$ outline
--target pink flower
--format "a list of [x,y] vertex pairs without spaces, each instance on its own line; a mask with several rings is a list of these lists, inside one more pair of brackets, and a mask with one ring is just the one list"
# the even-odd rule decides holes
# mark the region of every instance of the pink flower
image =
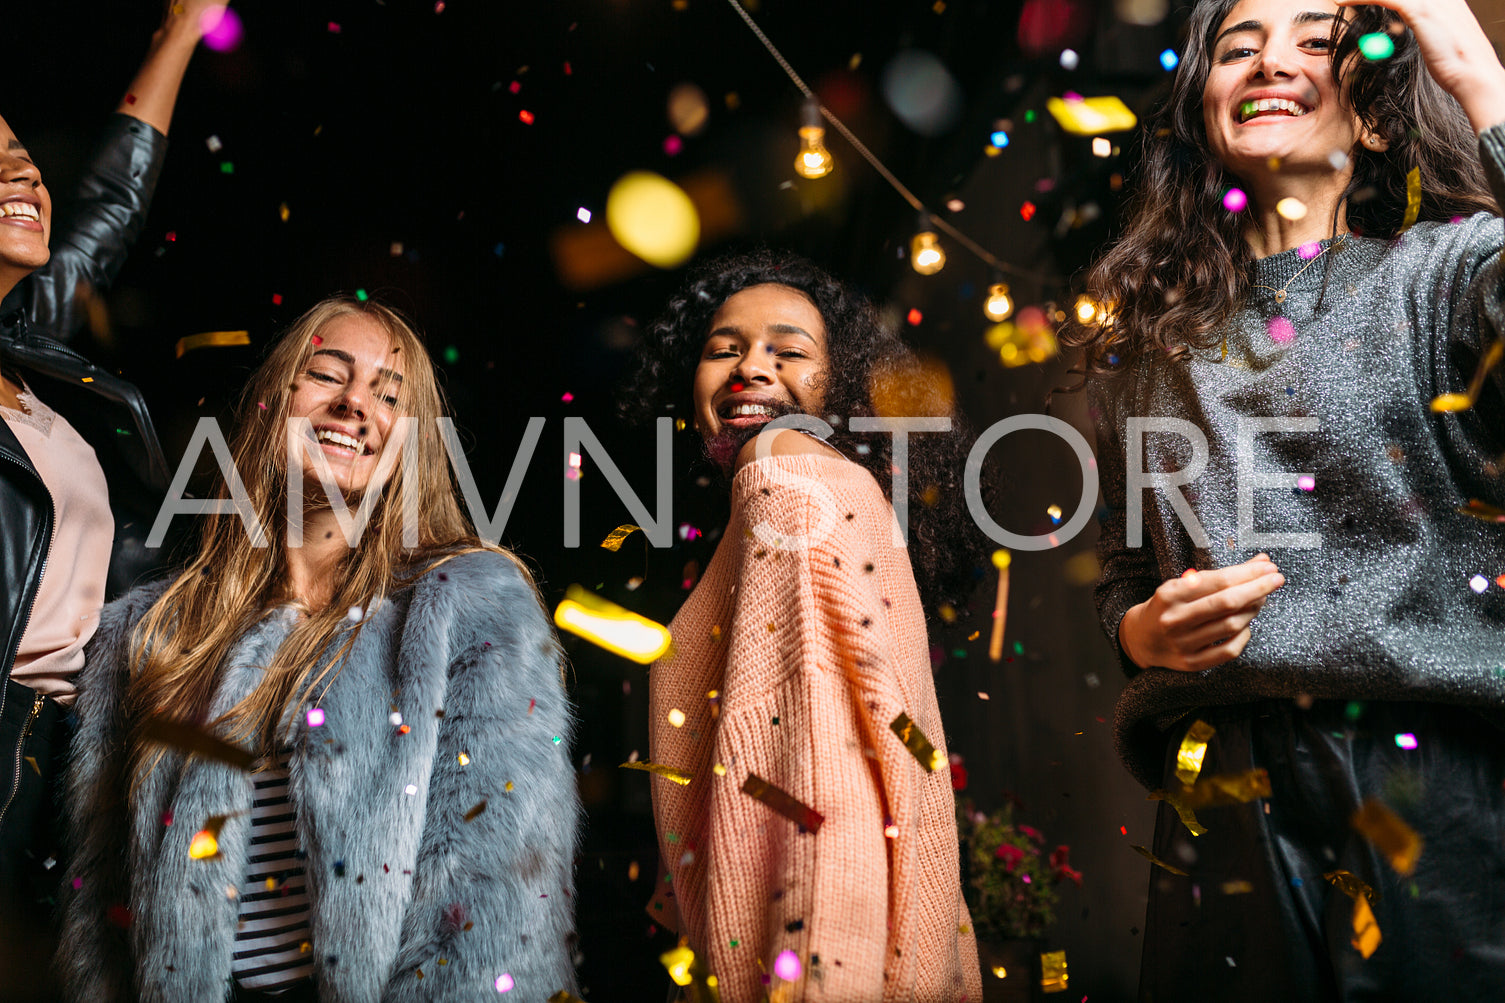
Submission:
[[1024,857],[1024,851],[1018,847],[1006,842],[999,845],[994,857],[1005,861],[1006,869],[1012,874]]
[[1050,863],[1053,879],[1058,881],[1064,878],[1072,881],[1079,886],[1082,886],[1083,873],[1072,868],[1069,864],[1069,845],[1060,845],[1052,853],[1050,857]]
[[961,791],[966,788],[968,780],[968,775],[966,767],[959,762],[953,762],[950,767],[951,783],[954,791]]
[[1038,843],[1043,842],[1043,833],[1036,829],[1030,826],[1021,824],[1016,828],[1024,835]]

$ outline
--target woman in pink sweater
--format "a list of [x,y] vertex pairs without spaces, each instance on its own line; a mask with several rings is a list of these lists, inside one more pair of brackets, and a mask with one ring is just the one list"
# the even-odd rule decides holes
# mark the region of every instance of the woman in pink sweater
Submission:
[[[802,259],[768,253],[715,262],[700,274],[648,332],[633,393],[634,411],[681,416],[703,441],[707,458],[730,480],[730,518],[712,561],[671,625],[676,650],[650,671],[650,759],[691,778],[686,785],[655,775],[653,797],[667,895],[655,915],[678,928],[727,1003],[765,998],[857,1001],[982,999],[974,936],[961,892],[953,795],[929,655],[924,613],[970,585],[977,538],[968,539],[961,480],[965,453],[958,433],[914,435],[908,440],[908,490],[892,505],[895,432],[867,430],[854,417],[951,417],[951,403],[914,378],[914,359],[895,336],[883,330],[868,302]],[[777,418],[802,429],[760,431]]]

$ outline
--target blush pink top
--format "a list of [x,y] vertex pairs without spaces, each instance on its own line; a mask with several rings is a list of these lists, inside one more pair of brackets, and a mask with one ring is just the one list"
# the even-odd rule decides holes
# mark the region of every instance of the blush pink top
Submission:
[[[944,757],[945,741],[932,676],[925,622],[907,551],[893,544],[893,511],[870,473],[845,459],[801,455],[768,458],[747,465],[733,479],[732,519],[704,576],[671,624],[676,651],[650,670],[650,758],[694,775],[688,786],[650,776],[660,851],[683,933],[717,978],[722,999],[730,1003],[764,999],[882,1001],[981,1001],[981,983],[971,922],[961,894],[953,791],[948,765],[929,773],[890,728],[901,711],[913,719]],[[825,817],[817,833],[805,830],[741,789],[753,773]],[[787,950],[799,958],[799,974],[790,981],[774,975],[777,958]],[[678,728],[670,718],[675,709],[685,716]]]
[[51,494],[54,508],[53,530],[43,575],[10,677],[67,705],[72,702],[75,691],[72,677],[84,666],[84,646],[97,628],[104,599],[114,527],[105,477],[93,449],[64,418],[39,401],[27,387],[20,396],[26,412],[0,406],[1,413]]

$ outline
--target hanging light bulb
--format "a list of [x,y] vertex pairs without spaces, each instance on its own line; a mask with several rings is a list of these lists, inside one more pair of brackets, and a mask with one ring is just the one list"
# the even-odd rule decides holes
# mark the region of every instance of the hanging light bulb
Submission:
[[1009,293],[1009,288],[1006,283],[998,282],[990,286],[984,305],[985,315],[994,322],[1001,322],[1009,318],[1013,313],[1014,305]]
[[799,132],[801,147],[795,159],[794,168],[799,175],[808,179],[819,179],[830,173],[834,166],[834,159],[823,143],[825,131],[822,122],[819,103],[811,97],[804,104]]
[[915,271],[923,275],[932,275],[938,273],[945,265],[946,255],[927,215],[922,214],[920,220],[920,229],[911,240],[911,264]]

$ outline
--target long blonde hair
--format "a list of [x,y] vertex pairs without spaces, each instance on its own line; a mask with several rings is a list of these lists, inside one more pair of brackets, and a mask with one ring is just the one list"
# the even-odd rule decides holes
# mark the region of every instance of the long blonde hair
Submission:
[[[531,583],[527,570],[508,550],[481,542],[461,511],[450,465],[435,421],[447,410],[430,359],[414,329],[396,311],[374,302],[332,296],[311,308],[282,336],[249,381],[239,405],[229,443],[233,459],[270,546],[257,548],[237,513],[206,515],[197,554],[136,627],[125,704],[129,723],[132,788],[159,761],[162,750],[141,733],[154,718],[204,726],[231,646],[289,596],[285,504],[289,478],[286,429],[294,380],[308,364],[318,333],[335,318],[356,314],[381,326],[403,361],[404,377],[397,390],[397,416],[417,418],[417,434],[407,437],[395,468],[380,490],[360,545],[351,549],[333,575],[333,592],[323,609],[307,610],[275,653],[256,689],[215,722],[233,742],[254,738],[262,755],[276,748],[278,729],[292,701],[307,701],[349,652],[360,628],[347,619],[350,609],[370,610],[382,597],[458,553],[487,548],[511,557]],[[403,547],[404,516],[418,522],[418,547]],[[334,656],[319,666],[319,660],[342,633],[346,635]],[[229,497],[222,475],[218,497]]]

